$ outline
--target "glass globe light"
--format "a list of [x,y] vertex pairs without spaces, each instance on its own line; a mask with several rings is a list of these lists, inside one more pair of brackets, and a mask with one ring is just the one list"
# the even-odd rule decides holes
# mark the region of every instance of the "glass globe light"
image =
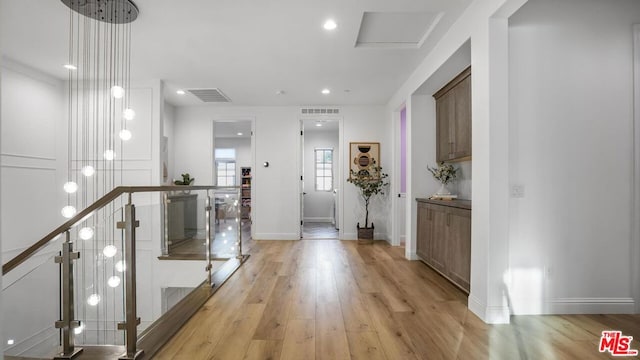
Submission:
[[121,282],[121,280],[119,276],[115,276],[115,275],[109,278],[107,282],[110,287],[114,288],[118,286]]
[[87,303],[91,306],[97,306],[101,299],[101,297],[97,294],[91,294],[87,299]]
[[74,329],[74,334],[77,335],[81,334],[83,332],[84,328],[84,324],[81,324],[81,325],[75,328]]
[[115,85],[111,87],[111,93],[113,97],[117,99],[121,99],[124,95],[125,91],[122,87],[118,85]]
[[119,136],[122,141],[127,141],[131,139],[132,137],[132,132],[127,129],[123,129],[119,132]]
[[93,166],[89,165],[82,167],[81,171],[84,176],[89,177],[93,176],[95,174],[95,170]]
[[110,258],[116,255],[117,251],[117,248],[113,245],[108,245],[103,249],[103,253],[105,257]]
[[120,260],[115,265],[115,267],[116,271],[120,272],[124,272],[126,269],[126,263],[125,265],[124,261]]
[[63,207],[61,211],[62,216],[66,218],[72,218],[76,213],[76,208],[70,205]]
[[108,149],[104,151],[103,156],[105,160],[111,161],[115,159],[116,155],[116,154],[113,150],[109,149]]
[[94,230],[90,227],[84,227],[80,229],[78,234],[79,236],[82,240],[88,240],[92,238],[94,234]]
[[74,193],[77,191],[78,187],[77,183],[76,183],[72,181],[67,181],[63,186],[65,192],[72,194],[70,193]]
[[128,108],[123,111],[123,116],[125,120],[132,120],[135,118],[136,114],[134,110],[130,108]]

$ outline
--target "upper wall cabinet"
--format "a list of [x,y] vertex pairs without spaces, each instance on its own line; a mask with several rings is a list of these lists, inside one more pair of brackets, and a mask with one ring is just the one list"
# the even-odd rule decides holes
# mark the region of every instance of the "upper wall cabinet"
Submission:
[[436,154],[436,159],[438,162],[443,161],[466,160],[470,159],[471,155],[471,67],[470,66],[432,96],[436,99],[436,139],[437,143]]

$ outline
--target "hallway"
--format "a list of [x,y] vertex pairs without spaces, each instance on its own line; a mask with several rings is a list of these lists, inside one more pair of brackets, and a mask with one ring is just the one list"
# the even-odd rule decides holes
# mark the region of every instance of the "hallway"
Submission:
[[521,316],[512,318],[512,325],[486,325],[466,309],[466,296],[420,262],[404,260],[402,250],[377,241],[373,246],[358,246],[355,242],[332,240],[305,241],[256,241],[247,243],[251,257],[163,349],[156,355],[156,359],[389,359],[430,359],[434,358],[487,359],[575,359],[610,358],[597,350],[601,331],[607,329],[621,330],[625,334],[640,338],[640,315]]

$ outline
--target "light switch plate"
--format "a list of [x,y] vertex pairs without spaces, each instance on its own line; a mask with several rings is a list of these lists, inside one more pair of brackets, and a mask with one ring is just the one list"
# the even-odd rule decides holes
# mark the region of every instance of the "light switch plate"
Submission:
[[525,194],[525,190],[524,185],[512,185],[511,188],[511,197],[514,198],[523,198]]

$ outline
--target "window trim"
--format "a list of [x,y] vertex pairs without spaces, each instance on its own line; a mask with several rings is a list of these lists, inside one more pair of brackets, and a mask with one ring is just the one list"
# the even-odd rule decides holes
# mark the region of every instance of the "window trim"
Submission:
[[[215,161],[216,183],[217,186],[235,186],[236,184],[237,170],[237,164],[235,159],[216,159]],[[225,176],[221,176],[218,170],[218,167],[220,163],[222,163],[226,164],[225,167],[225,171],[229,172],[228,165],[229,164],[234,164],[234,170],[232,176],[227,175]],[[228,185],[220,185],[220,180],[221,178],[232,179],[231,184],[232,185],[226,184]]]
[[[334,148],[314,148],[314,190],[318,192],[332,192],[334,189],[334,179],[335,175],[334,166]],[[330,151],[331,155],[331,161],[330,165],[331,175],[329,176],[318,176],[318,164],[329,164],[323,161],[318,163],[318,151]],[[320,178],[325,179],[330,177],[330,189],[318,189],[318,179]]]

